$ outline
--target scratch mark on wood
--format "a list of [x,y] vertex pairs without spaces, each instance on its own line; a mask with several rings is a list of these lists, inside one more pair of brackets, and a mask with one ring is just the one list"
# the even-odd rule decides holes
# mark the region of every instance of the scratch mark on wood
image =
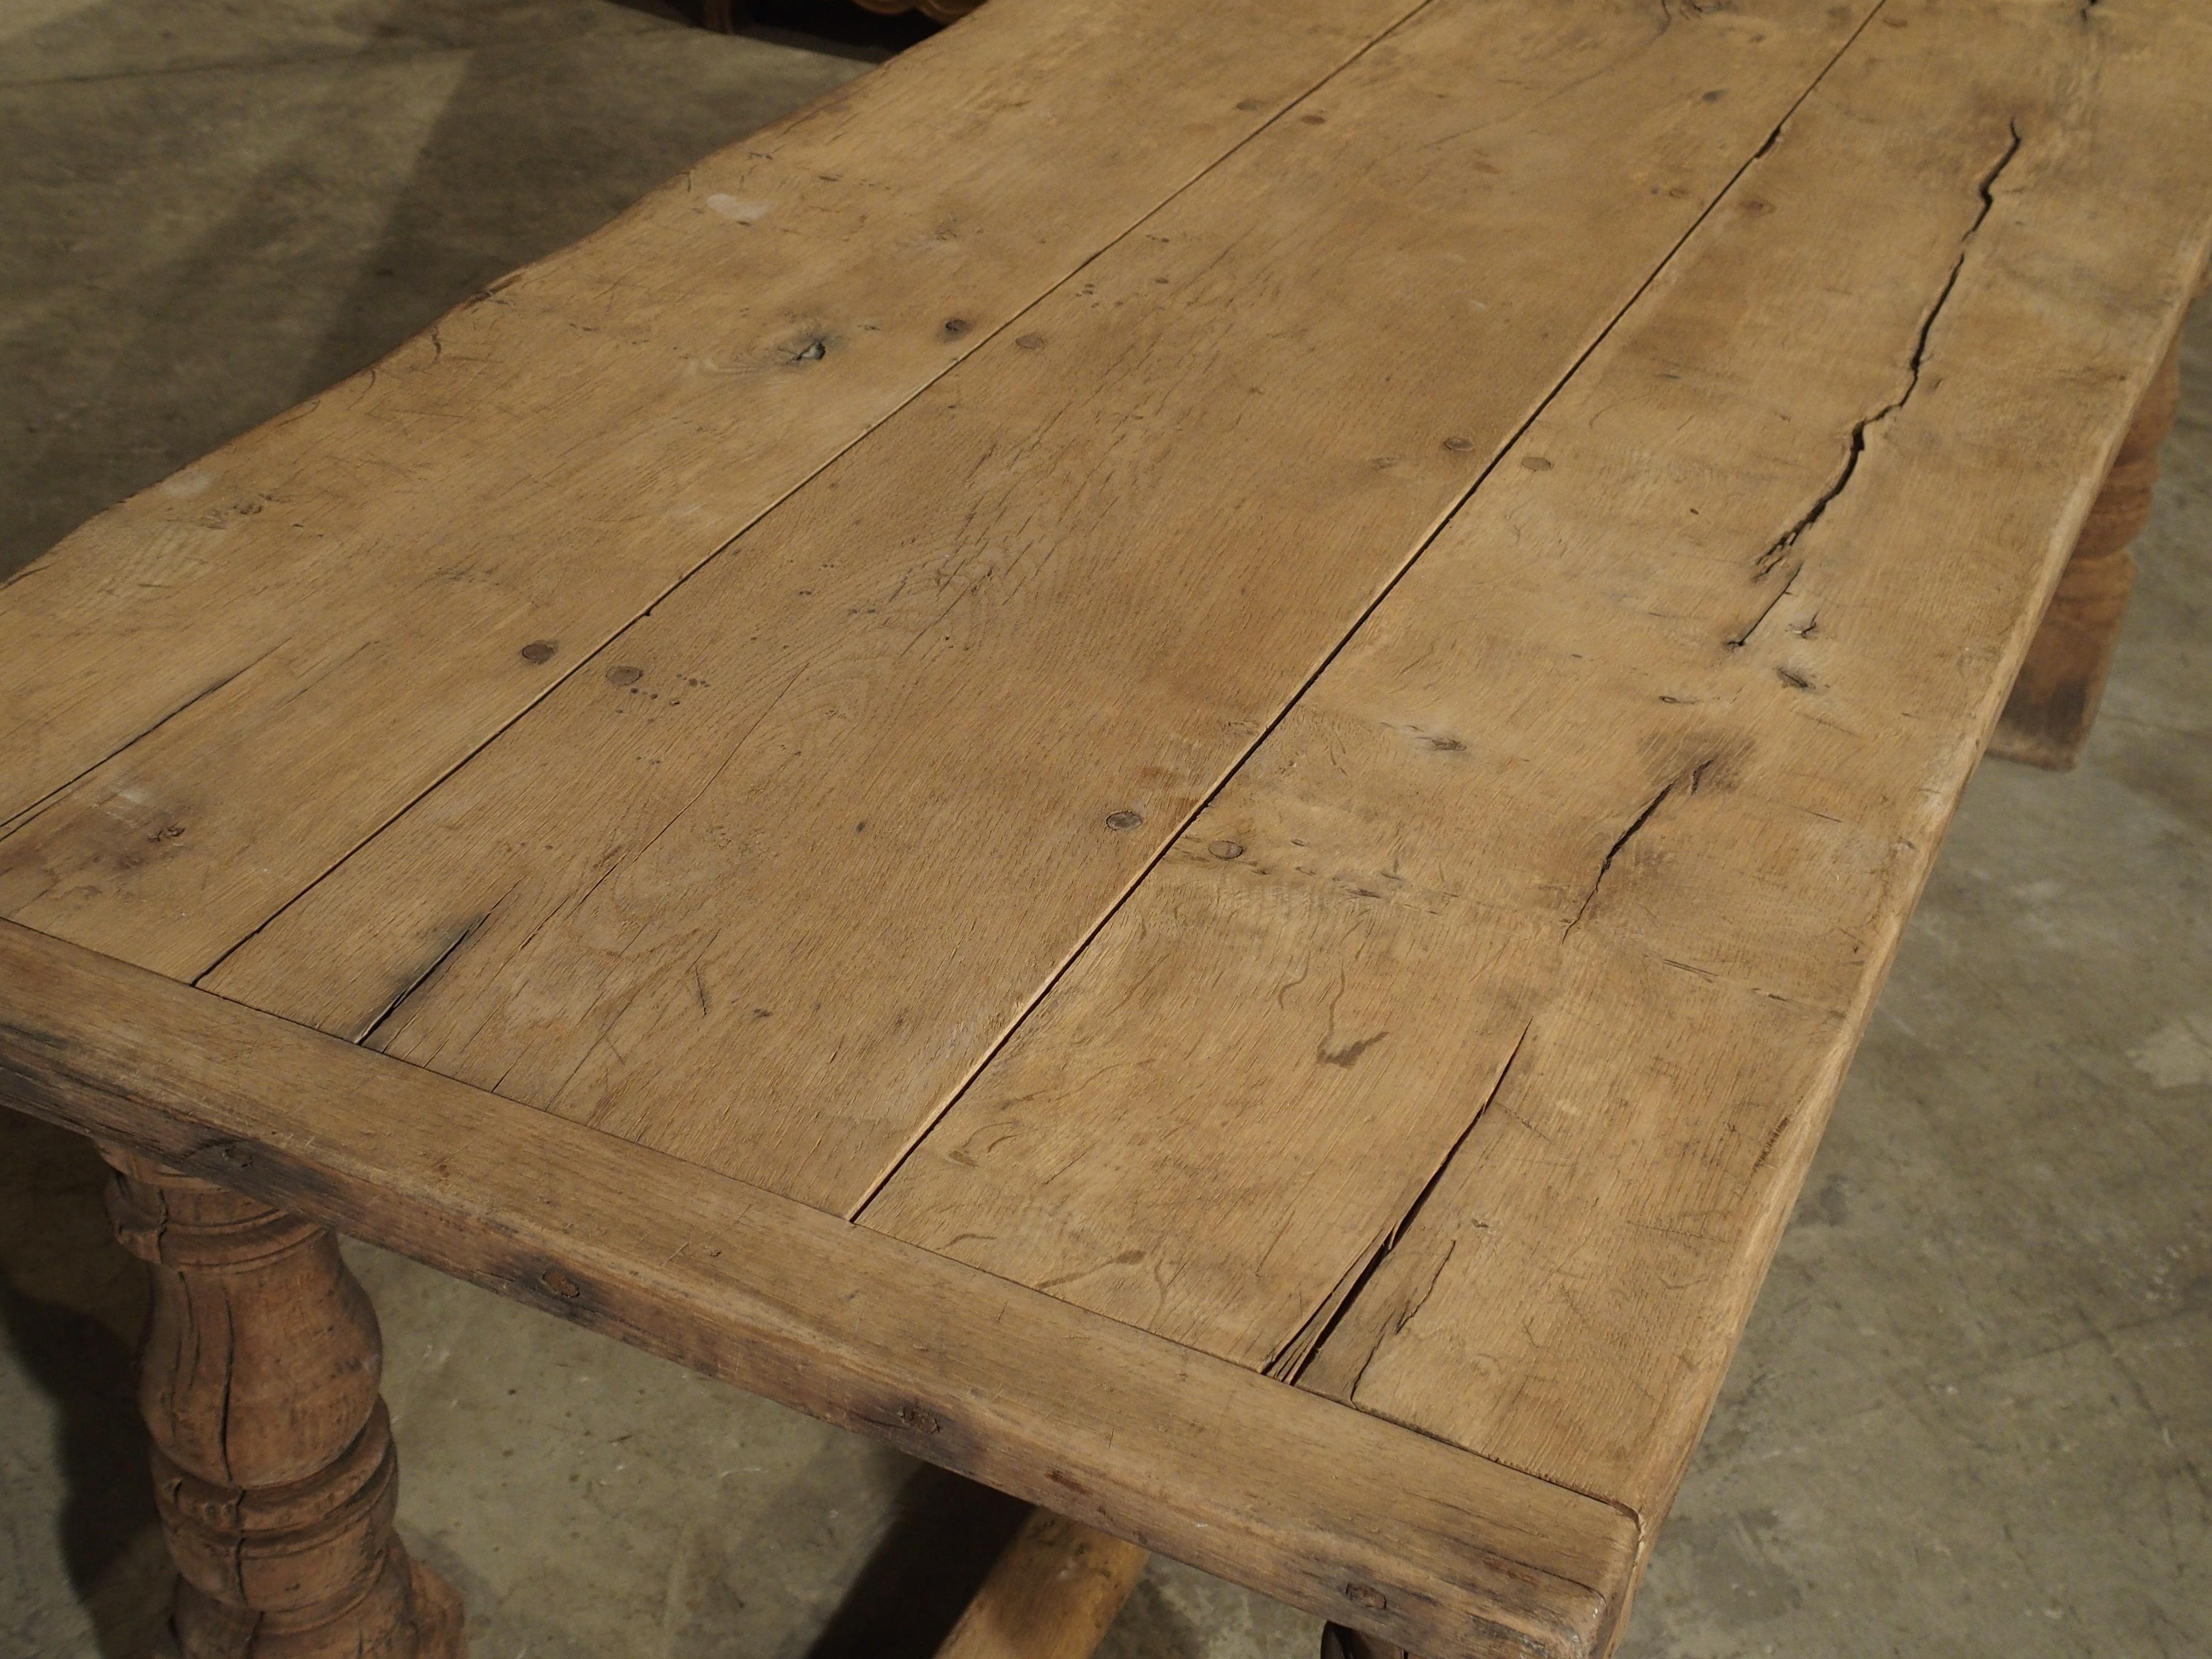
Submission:
[[1726,641],[1727,647],[1733,650],[1744,647],[1765,623],[1792,591],[1804,568],[1804,562],[1801,560],[1792,570],[1786,582],[1749,624]]

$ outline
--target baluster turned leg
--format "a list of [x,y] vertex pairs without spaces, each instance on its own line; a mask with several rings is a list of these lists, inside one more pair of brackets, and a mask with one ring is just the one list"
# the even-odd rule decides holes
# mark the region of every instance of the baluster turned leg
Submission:
[[121,1242],[149,1263],[154,1291],[142,1355],[141,1406],[151,1433],[157,1504],[179,1577],[168,1638],[184,1659],[457,1659],[464,1653],[460,1604],[442,1580],[409,1558],[393,1532],[397,1470],[387,1413],[379,1395],[380,1335],[366,1294],[343,1263],[332,1233],[258,1202],[121,1152],[102,1149],[117,1174],[108,1203]]
[[2130,546],[2148,518],[2160,447],[2172,426],[2178,397],[2178,341],[2154,378],[2089,515],[2017,678],[1989,753],[2057,770],[2072,767],[2078,759],[2096,713],[2133,585],[2136,568]]

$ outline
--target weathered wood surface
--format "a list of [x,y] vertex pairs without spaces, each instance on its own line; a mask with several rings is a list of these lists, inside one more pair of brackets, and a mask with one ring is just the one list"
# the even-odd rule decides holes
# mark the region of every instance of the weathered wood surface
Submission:
[[[0,594],[0,1096],[324,1223],[345,1227],[1435,1658],[1595,1653],[1615,1631],[1935,847],[2204,260],[2212,229],[2212,15],[2180,0],[1299,9],[1282,60],[1305,66],[1241,92],[1287,24],[1277,8],[993,7],[853,94],[733,155],[289,422],[86,531]],[[1019,150],[1075,182],[984,198]],[[780,254],[713,240],[799,222]],[[1168,101],[1134,90],[1185,52]]]
[[1863,13],[1792,0],[1667,24],[1646,4],[1607,0],[1575,8],[1432,6],[1222,164],[826,471],[205,978],[210,988],[840,1213],[856,1207],[1304,684],[1829,61]]
[[180,1572],[167,1637],[178,1659],[461,1659],[465,1649],[459,1598],[435,1574],[409,1557],[392,1528],[398,1480],[388,1417],[379,1393],[381,1346],[374,1314],[327,1230],[118,1148],[106,1152],[117,1172],[108,1201],[119,1241],[148,1263],[153,1290],[141,1361],[140,1400],[153,1444],[153,1486],[172,1558]]
[[1088,1659],[1139,1580],[1150,1557],[1145,1549],[1039,1508],[1031,1511],[935,1655],[937,1659]]
[[1892,951],[2075,532],[2192,288],[2212,218],[2208,16],[2176,9],[1890,3],[1644,297],[861,1216],[866,1224],[1189,1345],[1279,1374],[1656,1518],[1692,1446]]
[[376,366],[93,521],[0,590],[0,914],[188,979],[346,855],[753,521],[1103,247],[1417,6],[1418,0],[1009,1],[691,169],[590,240],[501,281]]
[[1601,1652],[1621,1612],[1638,1544],[1636,1523],[1617,1509],[732,1180],[0,921],[0,1100],[393,1249],[1041,1504],[1077,1522],[1242,1582],[1326,1618],[1359,1622],[1428,1654],[1502,1659]]
[[1988,751],[1992,755],[2055,770],[2076,763],[2094,723],[2136,576],[2132,544],[2149,518],[2161,446],[2171,429],[2179,397],[2179,339],[2175,340],[2140,407],[2087,520],[2020,670]]

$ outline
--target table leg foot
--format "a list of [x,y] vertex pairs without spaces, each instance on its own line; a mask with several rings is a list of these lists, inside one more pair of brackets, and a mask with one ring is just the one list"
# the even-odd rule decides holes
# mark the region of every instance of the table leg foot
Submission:
[[2148,519],[2159,466],[2159,449],[2172,424],[2178,394],[2178,341],[2161,364],[2093,507],[2012,690],[1989,753],[2055,770],[2075,764],[2094,723],[2136,573],[2131,545]]
[[157,1506],[179,1578],[167,1641],[178,1659],[464,1659],[459,1600],[439,1577],[408,1556],[393,1531],[398,1471],[387,1413],[378,1394],[381,1343],[373,1309],[328,1231],[228,1190],[116,1149],[102,1149],[116,1172],[108,1206],[122,1243],[149,1264],[153,1292],[141,1361],[140,1403],[151,1435]]

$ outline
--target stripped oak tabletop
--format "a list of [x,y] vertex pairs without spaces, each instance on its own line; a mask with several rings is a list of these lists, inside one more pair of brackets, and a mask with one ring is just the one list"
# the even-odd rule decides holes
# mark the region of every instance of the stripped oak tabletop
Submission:
[[0,592],[0,1097],[519,1296],[1436,1658],[1604,1651],[1685,1466],[1905,920],[2088,505],[2199,276],[2212,227],[2212,15],[2187,0],[995,0],[969,21],[678,179],[586,242],[499,283],[381,362],[94,520]]

